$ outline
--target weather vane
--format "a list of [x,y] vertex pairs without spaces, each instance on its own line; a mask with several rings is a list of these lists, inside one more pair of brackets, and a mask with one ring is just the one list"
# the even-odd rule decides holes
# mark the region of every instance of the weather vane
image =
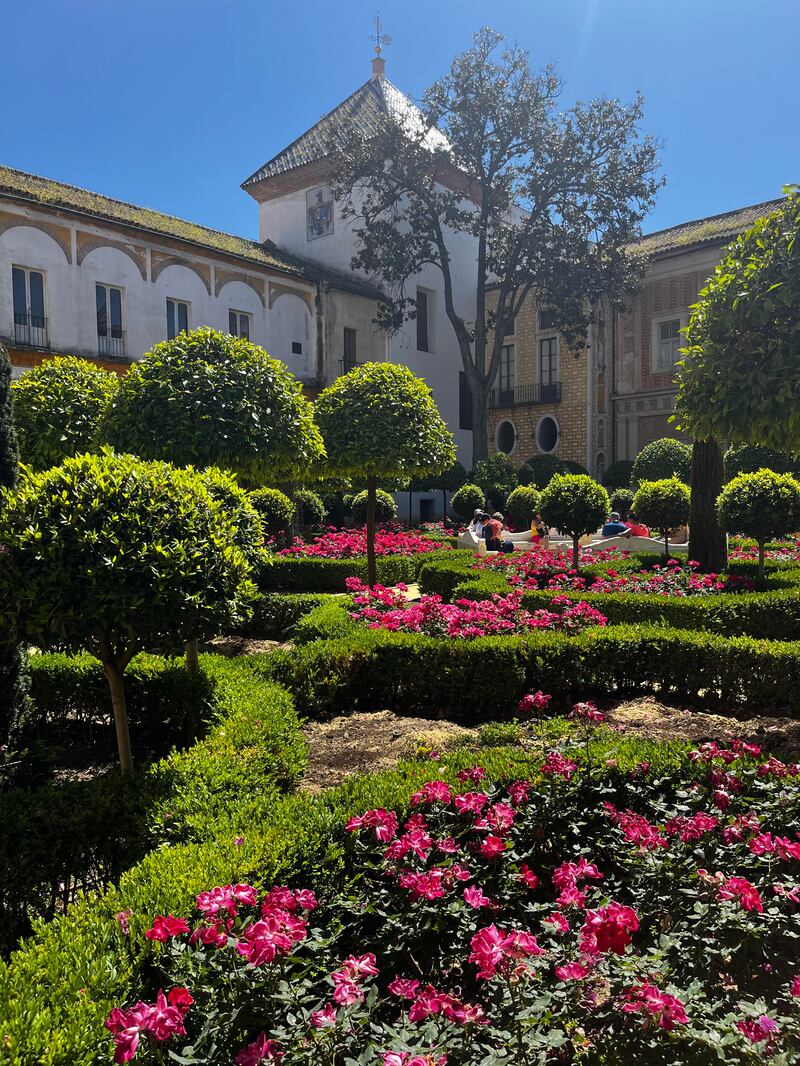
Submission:
[[391,44],[391,37],[383,33],[382,24],[379,11],[372,22],[375,30],[374,34],[370,36],[370,40],[375,41],[375,53],[379,58],[384,47]]

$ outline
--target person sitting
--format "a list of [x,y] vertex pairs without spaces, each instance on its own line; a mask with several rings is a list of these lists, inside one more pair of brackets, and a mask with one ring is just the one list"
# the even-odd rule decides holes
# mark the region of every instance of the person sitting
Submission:
[[473,517],[468,526],[468,530],[476,535],[479,540],[483,537],[483,531],[485,516],[481,508],[476,508]]
[[629,527],[621,521],[619,513],[615,511],[611,513],[609,520],[602,528],[602,537],[607,538],[622,536],[631,536]]
[[498,552],[502,550],[502,537],[504,517],[500,512],[495,512],[487,521],[484,528],[487,551],[496,551]]
[[549,531],[543,522],[541,516],[537,514],[533,516],[531,524],[531,541],[536,547],[547,548],[549,537]]
[[650,534],[649,527],[639,521],[635,513],[632,510],[628,515],[626,522],[631,536],[649,538]]

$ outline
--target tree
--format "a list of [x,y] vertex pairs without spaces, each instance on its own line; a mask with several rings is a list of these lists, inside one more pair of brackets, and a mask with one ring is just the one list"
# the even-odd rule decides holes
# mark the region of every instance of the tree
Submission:
[[[27,701],[29,683],[26,651],[7,633],[4,619],[0,615],[0,747],[6,745],[13,736],[18,721]],[[6,349],[0,344],[0,490],[13,489],[18,480],[19,464],[11,392],[11,368]]]
[[302,528],[306,530],[313,526],[320,526],[326,520],[326,509],[320,496],[315,492],[306,488],[296,489],[293,495],[293,501],[295,508],[297,521]]
[[130,368],[108,409],[102,427],[103,437],[119,450],[144,458],[171,462],[178,466],[222,467],[236,473],[247,485],[279,484],[301,475],[325,456],[321,439],[314,422],[312,407],[302,394],[302,388],[282,362],[269,357],[265,351],[248,341],[204,327],[158,345]]
[[471,520],[476,509],[485,509],[486,505],[484,493],[480,487],[471,483],[466,483],[457,490],[451,498],[451,506],[455,515],[465,521]]
[[[352,266],[380,279],[388,299],[379,311],[378,322],[391,333],[416,314],[416,300],[405,293],[422,268],[436,268],[442,275],[445,312],[457,339],[472,400],[474,462],[486,458],[488,398],[499,372],[504,332],[493,325],[514,319],[530,292],[552,310],[567,344],[578,349],[586,336],[594,304],[603,296],[620,306],[640,275],[640,261],[626,251],[653,203],[658,188],[656,143],[638,132],[643,113],[641,97],[629,106],[604,98],[558,113],[555,108],[563,86],[550,67],[534,74],[526,51],[502,46],[503,36],[487,28],[475,35],[473,47],[454,60],[448,74],[425,91],[420,111],[399,108],[372,116],[369,132],[343,122],[332,130],[329,147],[334,192],[358,242]],[[477,305],[459,307],[450,244],[469,237],[475,242],[475,272],[468,283]],[[489,308],[486,295],[489,280],[497,283]]]
[[625,488],[629,488],[631,481],[631,476],[634,464],[632,460],[624,459],[619,459],[611,463],[606,469],[602,478],[602,482],[604,486],[610,489]]
[[539,512],[540,502],[540,494],[535,488],[524,486],[519,486],[510,493],[506,502],[506,513],[517,528],[521,526],[530,526],[533,519]]
[[665,557],[669,557],[668,539],[670,532],[687,523],[690,511],[690,490],[677,476],[653,481],[644,481],[637,490],[633,502],[633,509],[638,518],[647,525],[659,531],[664,538],[665,546]]
[[295,514],[295,504],[289,497],[278,489],[262,488],[250,492],[250,501],[260,518],[264,532],[271,536],[286,537],[291,529]]
[[535,455],[523,464],[518,471],[519,484],[524,485],[533,485],[539,489],[544,489],[555,475],[566,472],[560,460],[555,456],[548,454]]
[[328,456],[327,467],[331,473],[366,477],[368,497],[367,518],[368,581],[374,586],[376,578],[375,551],[375,503],[377,480],[444,471],[456,460],[453,440],[434,402],[430,389],[406,367],[390,363],[367,363],[352,370],[324,390],[316,402],[316,417]]
[[758,557],[759,579],[763,582],[764,574],[765,545],[768,540],[782,536],[800,529],[800,483],[789,474],[779,474],[767,469],[762,469],[757,472],[742,474],[735,477],[724,487],[717,502],[717,511],[721,528],[730,533],[738,533],[753,537],[758,543]]
[[716,501],[724,483],[722,450],[714,438],[707,441],[694,440],[692,448],[691,482],[692,486],[689,523],[689,553],[692,560],[696,561],[703,572],[718,573],[725,569],[727,562],[727,539],[717,520]]
[[612,511],[619,513],[622,520],[626,520],[632,507],[634,496],[634,491],[628,488],[618,488],[610,493],[610,502]]
[[0,541],[6,549],[0,559],[0,594],[8,605],[12,629],[16,638],[86,650],[101,661],[110,689],[122,772],[131,772],[132,760],[125,701],[124,671],[135,654],[145,648],[171,646],[176,636],[185,641],[240,620],[246,599],[253,590],[250,565],[237,542],[237,529],[222,504],[213,499],[197,473],[158,462],[145,462],[105,450],[102,454],[77,456],[45,472],[26,476],[13,493],[5,491],[0,518]]
[[498,452],[476,463],[469,475],[470,483],[476,484],[483,490],[487,500],[493,508],[498,509],[504,508],[509,494],[519,483],[517,472],[508,456]]
[[800,474],[800,460],[795,456],[788,453],[756,444],[740,444],[729,447],[724,456],[725,477],[728,481],[743,473],[754,473],[762,469],[768,469],[778,473],[788,473],[796,477]]
[[687,444],[672,438],[661,438],[649,443],[640,451],[635,460],[631,471],[630,484],[634,489],[646,481],[654,481],[676,477],[685,484],[689,483],[691,474],[692,450]]
[[723,487],[720,441],[727,440],[733,444],[749,443],[791,453],[800,452],[800,411],[795,397],[800,393],[800,336],[796,328],[800,283],[800,186],[788,186],[786,200],[732,243],[701,293],[686,330],[682,362],[678,364],[678,391],[675,420],[679,428],[695,436],[695,474],[703,480],[694,480],[690,550],[703,566],[721,557],[724,566],[723,536],[716,519],[716,509],[710,504]]
[[579,569],[579,540],[581,536],[594,533],[606,519],[610,510],[610,502],[606,490],[588,475],[556,474],[541,494],[541,514],[547,525],[555,527],[562,533],[571,536],[573,541],[573,568]]
[[15,421],[21,459],[35,469],[44,469],[60,464],[65,458],[98,448],[98,428],[104,413],[118,386],[119,376],[83,359],[70,356],[48,359],[24,373],[12,386]]
[[453,465],[443,472],[438,478],[438,486],[441,490],[443,495],[443,516],[446,520],[448,516],[447,499],[447,492],[454,493],[467,483],[467,473],[464,467],[460,462],[456,461]]
[[[376,489],[375,498],[375,519],[377,523],[384,524],[392,521],[397,518],[397,506],[393,496],[381,489]],[[366,490],[354,496],[351,506],[352,515],[356,521],[362,523],[366,522],[369,503],[369,494]]]

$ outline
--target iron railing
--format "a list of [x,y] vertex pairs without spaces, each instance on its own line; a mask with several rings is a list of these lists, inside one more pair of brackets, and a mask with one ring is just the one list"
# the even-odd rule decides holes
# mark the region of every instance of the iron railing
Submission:
[[548,384],[538,384],[521,386],[507,389],[495,389],[490,392],[489,399],[489,408],[507,408],[528,405],[557,404],[561,402],[561,382],[555,382]]
[[47,318],[30,314],[14,312],[15,343],[22,346],[44,349],[49,348],[49,342],[47,324]]
[[345,375],[356,367],[364,364],[354,358],[346,358],[338,360],[339,376]]
[[116,358],[126,358],[126,332],[115,327],[111,327],[110,332],[98,334],[98,355]]

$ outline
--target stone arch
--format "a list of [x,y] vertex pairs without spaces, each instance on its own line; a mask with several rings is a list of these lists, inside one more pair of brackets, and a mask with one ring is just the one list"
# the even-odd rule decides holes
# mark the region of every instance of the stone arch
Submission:
[[256,294],[261,302],[262,306],[266,308],[265,288],[265,283],[262,279],[253,277],[244,273],[225,270],[218,267],[215,272],[215,296],[219,297],[222,290],[228,283],[238,281],[252,289]]
[[202,281],[208,294],[211,295],[210,277],[208,272],[200,265],[179,256],[163,256],[153,253],[152,256],[152,274],[151,281],[156,281],[158,277],[168,266],[175,265],[183,266],[194,272]]
[[269,289],[269,307],[271,309],[279,298],[286,295],[291,295],[303,301],[308,308],[310,314],[314,316],[314,298],[312,294],[303,290],[294,288],[279,284],[271,283]]
[[90,253],[104,247],[113,248],[123,253],[134,262],[144,280],[146,280],[146,259],[144,251],[133,247],[122,242],[107,238],[87,235],[79,232],[78,237],[77,264],[81,265]]
[[71,242],[70,231],[46,222],[10,214],[0,213],[0,235],[6,231],[17,227],[35,229],[44,233],[54,241],[63,253],[68,263],[72,263],[71,252]]

